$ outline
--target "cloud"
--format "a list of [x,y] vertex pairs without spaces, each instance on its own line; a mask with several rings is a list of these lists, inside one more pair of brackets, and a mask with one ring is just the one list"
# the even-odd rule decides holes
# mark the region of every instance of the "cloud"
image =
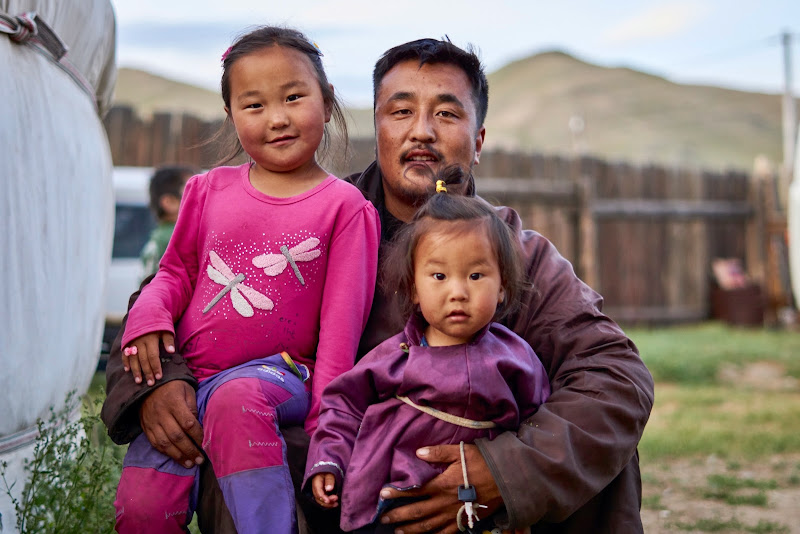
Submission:
[[657,40],[681,33],[706,16],[709,12],[708,8],[693,2],[676,1],[653,6],[634,14],[608,29],[603,36],[603,40],[608,44],[628,44],[639,41]]

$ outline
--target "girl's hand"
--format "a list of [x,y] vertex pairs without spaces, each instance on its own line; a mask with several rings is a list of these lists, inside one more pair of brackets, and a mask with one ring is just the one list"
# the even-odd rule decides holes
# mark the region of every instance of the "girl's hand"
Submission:
[[132,371],[136,383],[142,383],[142,372],[148,386],[153,386],[157,380],[162,378],[162,371],[160,359],[159,342],[163,342],[166,352],[175,353],[174,336],[169,332],[154,332],[138,337],[122,350],[122,356],[124,371]]
[[329,473],[318,473],[312,479],[311,487],[316,503],[325,508],[334,508],[338,506],[338,497],[335,493],[335,478],[333,474]]

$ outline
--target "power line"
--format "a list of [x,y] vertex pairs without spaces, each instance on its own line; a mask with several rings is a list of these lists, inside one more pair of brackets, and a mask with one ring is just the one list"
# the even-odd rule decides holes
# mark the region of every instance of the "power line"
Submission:
[[[708,64],[737,58],[760,50],[766,48],[781,45],[785,33],[775,34],[752,41],[709,53],[701,54],[686,58],[673,64],[673,66],[682,66],[690,63],[695,64]],[[800,37],[800,34],[790,33],[791,37]]]

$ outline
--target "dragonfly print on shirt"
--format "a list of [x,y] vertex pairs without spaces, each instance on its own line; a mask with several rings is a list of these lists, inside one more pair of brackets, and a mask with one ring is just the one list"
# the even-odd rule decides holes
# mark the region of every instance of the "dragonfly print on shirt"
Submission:
[[321,255],[321,251],[316,248],[320,242],[319,238],[311,237],[290,248],[285,245],[280,246],[281,254],[263,254],[255,257],[252,261],[255,266],[264,269],[265,274],[273,277],[280,275],[290,264],[296,277],[301,285],[305,285],[305,281],[296,262],[308,262],[313,260]]
[[210,263],[207,267],[207,273],[210,279],[216,283],[224,286],[203,310],[204,315],[230,292],[233,308],[244,317],[253,317],[255,308],[268,311],[273,309],[274,303],[265,295],[242,283],[245,279],[244,273],[235,274],[213,249],[209,253]]

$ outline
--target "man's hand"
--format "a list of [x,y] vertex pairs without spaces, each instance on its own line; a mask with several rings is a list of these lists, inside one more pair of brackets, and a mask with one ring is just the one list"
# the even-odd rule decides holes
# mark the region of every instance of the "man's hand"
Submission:
[[[456,516],[463,503],[458,500],[457,487],[464,484],[459,446],[453,444],[419,448],[416,455],[427,462],[450,464],[444,472],[420,488],[406,491],[400,491],[385,487],[381,492],[383,499],[414,496],[430,496],[427,499],[390,510],[381,517],[381,523],[399,523],[395,532],[406,534],[413,534],[431,532],[454,534],[458,532]],[[478,500],[475,504],[484,505],[488,508],[475,508],[481,520],[493,514],[503,503],[499,490],[484,460],[477,447],[473,445],[465,445],[465,455],[469,484],[475,486]]]
[[142,428],[153,447],[188,468],[195,464],[200,465],[203,461],[203,456],[198,444],[203,443],[203,430],[197,418],[196,393],[191,385],[181,380],[173,380],[153,390],[143,401],[139,414]]

